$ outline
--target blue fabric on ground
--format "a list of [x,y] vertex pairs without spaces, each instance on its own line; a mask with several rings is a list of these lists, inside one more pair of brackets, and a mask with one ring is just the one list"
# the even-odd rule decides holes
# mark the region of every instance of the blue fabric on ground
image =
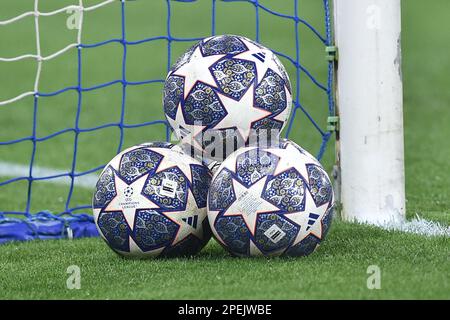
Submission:
[[32,220],[10,219],[0,223],[0,244],[12,241],[25,241],[38,239],[42,240],[51,239],[78,238],[87,237],[97,237],[99,234],[94,223],[93,219],[64,218],[66,219],[40,219]]

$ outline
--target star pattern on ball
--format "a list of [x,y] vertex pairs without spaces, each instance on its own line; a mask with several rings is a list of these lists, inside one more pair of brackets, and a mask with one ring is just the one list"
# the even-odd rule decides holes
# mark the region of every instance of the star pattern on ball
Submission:
[[209,67],[226,55],[222,54],[209,56],[204,56],[201,52],[200,46],[196,46],[198,47],[192,52],[191,60],[195,60],[197,63],[186,63],[180,67],[176,70],[171,73],[175,75],[184,77],[184,98],[186,98],[191,90],[194,86],[197,81],[199,81],[215,88],[217,88],[216,82],[212,74],[209,69]]
[[161,148],[154,148],[151,150],[163,156],[162,160],[161,160],[155,173],[158,173],[173,167],[177,167],[181,171],[192,185],[192,176],[190,164],[186,161],[186,157],[183,153],[179,152],[175,152],[171,149]]
[[[299,151],[292,145],[289,143],[285,149],[279,148],[275,148],[267,149],[267,151],[279,157],[281,161],[278,161],[277,166],[273,173],[274,176],[278,175],[283,172],[292,168],[298,171],[299,174],[304,178],[307,183],[309,183],[308,174],[307,164],[315,164],[320,166],[317,161],[310,157],[310,156]],[[296,161],[294,162],[286,160],[283,154],[284,154],[290,151],[291,148],[297,155]]]
[[183,143],[187,143],[189,145],[193,145],[194,147],[201,148],[201,144],[198,142],[196,138],[206,127],[198,124],[191,125],[186,123],[180,103],[179,102],[176,113],[175,120],[168,117],[166,117],[171,127],[177,129],[174,129],[177,138],[181,139]]
[[133,230],[134,226],[136,210],[155,209],[160,207],[150,200],[141,193],[148,177],[148,174],[145,175],[132,182],[132,188],[133,192],[129,196],[130,185],[119,177],[115,172],[114,176],[116,192],[116,196],[110,201],[103,211],[106,212],[122,212],[125,219],[131,230]]
[[232,216],[241,215],[252,235],[255,235],[255,230],[258,214],[280,211],[280,209],[267,201],[261,196],[265,186],[267,178],[267,177],[262,178],[248,188],[233,178],[233,186],[236,199],[227,209],[223,214],[223,216]]
[[303,211],[299,212],[300,211],[285,213],[284,216],[301,227],[292,245],[296,245],[310,234],[312,234],[319,239],[323,238],[322,237],[322,221],[326,212],[327,213],[329,202],[317,207],[308,188],[306,188],[305,197],[306,197],[305,202],[306,205]]
[[[254,106],[254,87],[252,84],[242,98],[238,101],[228,97],[218,92],[219,99],[226,108],[227,114],[220,122],[215,125],[214,129],[226,129],[236,127],[244,141],[247,141],[250,134],[251,126],[255,122],[272,114],[271,112]],[[245,116],[242,113],[246,106],[251,106],[252,113]]]
[[[200,211],[202,210],[206,211],[206,207],[204,208],[199,208],[193,195],[190,188],[188,192],[188,197],[186,203],[186,208],[180,211],[162,212],[166,217],[175,223],[179,226],[176,236],[173,241],[171,245],[175,245],[187,237],[191,234],[202,240],[203,230],[203,221],[197,220],[193,220],[197,223],[189,222],[189,218],[191,217],[195,219],[195,214],[192,213],[196,213],[197,219],[201,216]],[[206,217],[206,212],[203,216]]]
[[244,43],[248,49],[247,51],[238,54],[233,57],[254,62],[256,67],[257,73],[257,83],[260,83],[263,78],[268,70],[270,69],[277,74],[282,78],[283,78],[277,71],[279,67],[272,58],[274,54],[271,50],[266,49],[260,47],[245,39],[241,39]]

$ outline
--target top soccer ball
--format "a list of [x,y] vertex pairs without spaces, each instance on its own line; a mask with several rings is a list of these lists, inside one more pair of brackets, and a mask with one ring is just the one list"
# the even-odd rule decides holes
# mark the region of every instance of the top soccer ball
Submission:
[[196,44],[180,57],[170,70],[165,81],[163,102],[166,117],[177,137],[191,148],[201,151],[204,156],[221,161],[233,151],[247,144],[252,135],[260,134],[264,130],[280,133],[288,118],[292,106],[290,81],[284,67],[272,51],[253,41],[240,36],[230,35],[221,35],[207,38]]

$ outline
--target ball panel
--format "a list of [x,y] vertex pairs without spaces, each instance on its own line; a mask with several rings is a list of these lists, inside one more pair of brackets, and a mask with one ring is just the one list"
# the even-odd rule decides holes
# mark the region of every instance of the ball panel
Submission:
[[251,86],[255,78],[256,72],[256,68],[254,63],[250,61],[234,58],[225,58],[218,61],[218,62],[211,66],[211,70],[217,83],[223,94],[239,101],[245,93]]
[[[177,210],[182,210],[185,206],[187,197],[188,183],[186,178],[179,168],[173,167],[155,174],[148,178],[143,191],[143,194],[162,209]],[[168,186],[167,181],[174,182],[169,185]]]
[[122,251],[129,251],[129,241],[130,229],[121,211],[117,212],[101,212],[98,217],[97,224],[104,238],[112,249]]
[[140,247],[142,251],[148,251],[165,246],[170,245],[177,231],[178,226],[168,218],[154,210],[138,210],[136,214],[136,220],[134,230],[132,236],[136,244]]
[[214,55],[225,54],[232,55],[237,54],[243,52],[247,50],[247,48],[243,42],[237,36],[229,35],[223,35],[219,36],[211,38],[205,42],[200,44],[201,51],[204,56],[209,56]]
[[204,165],[199,165],[191,164],[192,178],[192,192],[196,202],[198,206],[202,208],[206,207],[207,203],[207,192],[204,192],[209,188],[211,180],[211,176],[209,171]]
[[317,206],[323,205],[331,201],[333,195],[331,182],[326,173],[322,168],[313,164],[309,164],[311,165],[307,165],[309,185],[310,185],[310,190],[314,200]]
[[285,81],[275,72],[270,69],[269,68],[262,80],[255,89],[255,106],[259,108],[264,109],[273,113],[277,114],[283,111],[287,106],[287,100],[286,93],[284,89],[286,85]]
[[287,249],[284,254],[287,256],[300,257],[309,255],[314,252],[320,241],[318,238],[313,235],[308,235],[301,241],[297,244]]
[[271,213],[269,214],[261,214],[258,216],[255,237],[255,243],[260,250],[265,254],[269,254],[275,251],[287,248],[294,240],[300,228],[278,214]]
[[129,151],[123,154],[122,155],[119,167],[119,173],[122,179],[129,183],[148,173],[154,172],[161,161],[163,156],[146,148],[140,147],[139,148]]
[[268,180],[266,188],[262,197],[279,208],[287,212],[302,211],[305,209],[305,183],[302,177],[298,171],[292,168]]
[[260,136],[263,134],[267,136],[267,138],[271,139],[272,137],[272,131],[274,131],[277,136],[278,136],[282,129],[284,125],[284,122],[271,118],[264,118],[254,122],[251,124],[251,128],[255,130],[254,134],[256,134],[256,136]]
[[191,125],[212,126],[218,123],[225,117],[227,113],[215,91],[210,86],[200,82],[197,82],[192,89],[186,99],[183,110],[186,123]]
[[165,114],[174,120],[175,120],[176,116],[177,109],[179,104],[182,100],[184,92],[184,81],[183,77],[174,75],[169,75],[164,83],[163,96],[163,105]]
[[330,229],[332,220],[333,220],[334,214],[334,207],[332,204],[329,209],[327,211],[322,220],[322,239],[325,238],[328,233]]
[[227,169],[222,169],[214,178],[214,183],[212,183],[209,190],[208,197],[209,209],[214,211],[223,209],[229,207],[230,204],[236,200],[234,190],[232,184],[232,177],[231,172]]
[[106,206],[117,194],[116,193],[114,182],[114,173],[113,169],[109,165],[103,171],[100,176],[97,182],[93,198],[93,208],[102,208]]
[[242,217],[238,216],[228,216],[224,217],[217,217],[214,227],[216,231],[225,245],[228,250],[232,253],[237,254],[247,255],[249,251],[250,234],[244,221]]
[[279,158],[271,153],[264,151],[259,151],[256,149],[250,150],[237,155],[236,160],[235,170],[237,175],[242,183],[248,187],[263,177],[269,174],[273,173],[278,163]]

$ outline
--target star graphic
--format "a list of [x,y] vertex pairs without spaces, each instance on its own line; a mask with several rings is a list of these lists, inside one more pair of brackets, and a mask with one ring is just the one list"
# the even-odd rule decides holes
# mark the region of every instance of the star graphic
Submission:
[[[218,92],[219,99],[226,108],[227,114],[221,121],[214,126],[214,129],[226,129],[236,127],[243,139],[247,142],[250,132],[252,123],[272,114],[269,111],[255,107],[254,104],[254,87],[253,84],[239,101],[228,97]],[[252,109],[248,112],[246,112],[247,108]]]
[[[189,188],[186,207],[184,210],[180,211],[162,212],[167,218],[171,220],[179,226],[176,236],[171,244],[174,245],[183,240],[191,234],[202,240],[203,235],[203,221],[207,215],[206,208],[199,208],[193,195]],[[194,217],[196,214],[198,217],[197,223],[195,227],[184,220],[190,217]]]
[[[322,234],[322,220],[328,208],[328,202],[318,207],[316,205],[308,188],[305,188],[305,207],[304,211],[300,212],[293,212],[285,213],[284,216],[301,227],[293,243],[293,245],[297,244],[310,234],[312,234],[321,240]],[[309,226],[308,221],[311,220],[310,215],[312,213],[318,215],[313,224]]]
[[[293,145],[287,143],[287,147],[285,149],[279,148],[273,148],[267,149],[267,151],[279,157],[279,160],[273,174],[275,176],[283,172],[292,168],[296,169],[305,180],[308,183],[308,173],[306,164],[312,164],[321,165],[313,158],[308,154],[299,152]],[[286,154],[292,153],[296,155],[295,157],[286,157]]]
[[[256,67],[257,73],[257,83],[259,84],[263,78],[266,73],[268,69],[270,69],[277,74],[282,78],[284,78],[277,72],[279,68],[275,61],[272,58],[274,54],[271,50],[260,47],[245,39],[241,39],[244,43],[247,46],[248,50],[242,53],[235,55],[234,58],[243,59],[248,60],[254,62]],[[260,60],[261,59],[256,56],[253,54],[260,54],[264,55],[264,62]]]
[[[114,212],[121,211],[127,223],[132,230],[134,229],[134,225],[136,210],[141,209],[155,209],[160,207],[154,203],[144,196],[141,192],[143,189],[148,176],[148,174],[145,175],[136,180],[129,185],[116,174],[114,174],[116,193],[116,195],[106,207],[103,211],[106,212]],[[127,197],[125,194],[125,192],[130,185],[133,188],[133,192],[131,196]]]
[[259,213],[265,213],[279,211],[280,209],[261,197],[267,178],[267,176],[258,181],[248,188],[247,188],[239,182],[233,178],[233,186],[236,199],[228,208],[224,213],[223,216],[230,216],[241,215],[253,236],[255,233],[256,221]]
[[192,177],[190,163],[186,158],[186,155],[180,152],[165,148],[152,148],[152,152],[153,151],[163,156],[162,160],[161,160],[155,173],[163,172],[162,171],[175,166],[183,173],[190,183],[192,183]]
[[201,52],[199,45],[192,54],[190,62],[186,63],[172,73],[174,75],[180,76],[184,77],[184,97],[185,99],[197,81],[199,81],[215,88],[217,87],[215,80],[210,71],[209,67],[224,56],[224,54],[219,55],[207,56],[204,57]]
[[200,143],[196,139],[197,135],[201,133],[206,126],[198,125],[191,125],[186,123],[181,107],[181,105],[179,102],[177,109],[175,120],[174,120],[167,116],[167,119],[170,125],[174,130],[177,137],[182,140],[183,143],[187,143],[189,145],[193,145],[194,147],[201,148]]

